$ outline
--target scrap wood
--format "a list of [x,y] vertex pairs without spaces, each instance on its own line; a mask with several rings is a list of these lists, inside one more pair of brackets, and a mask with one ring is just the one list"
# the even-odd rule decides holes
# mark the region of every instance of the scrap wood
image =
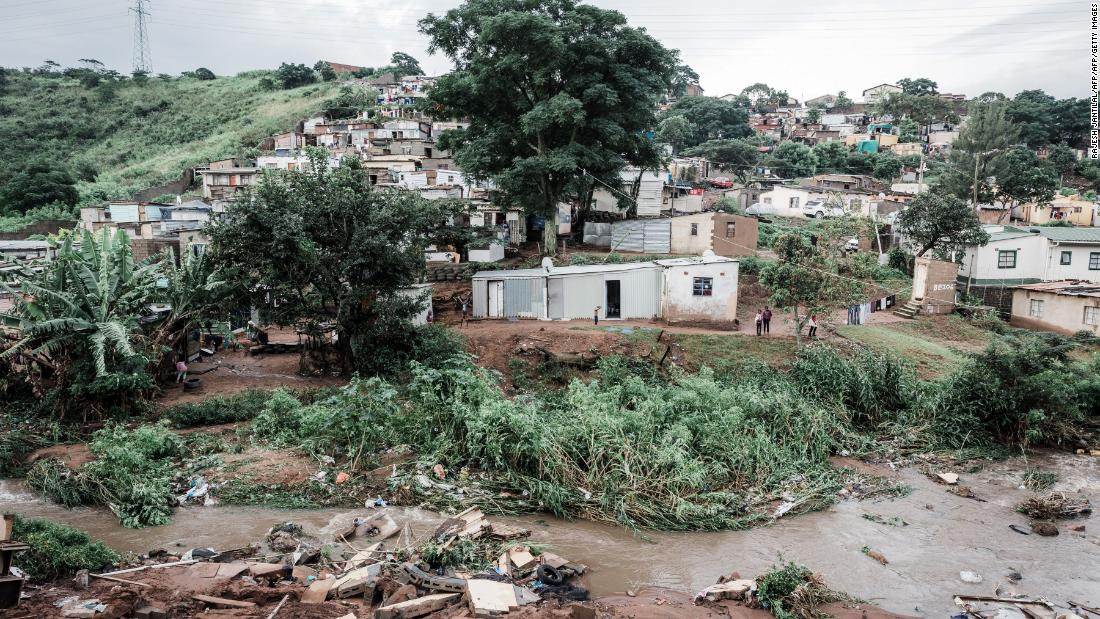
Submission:
[[362,537],[370,537],[380,541],[388,538],[397,533],[401,530],[392,517],[385,513],[380,513],[358,524],[354,535]]
[[480,509],[474,506],[446,520],[437,527],[431,538],[445,542],[445,546],[458,539],[480,536],[486,530],[492,526],[485,518]]
[[345,571],[361,567],[369,562],[376,562],[375,555],[381,553],[383,545],[380,541],[363,550],[359,550],[349,559],[345,562],[343,568]]
[[187,565],[200,562],[198,559],[190,559],[167,563],[151,565],[147,565],[104,573],[94,576],[113,576],[121,574],[130,573],[141,571],[148,569],[155,569]]
[[1091,505],[1086,497],[1074,497],[1062,492],[1051,492],[1042,496],[1033,496],[1017,506],[1017,510],[1034,518],[1043,520],[1070,519],[1091,513]]
[[267,617],[266,619],[273,619],[286,602],[289,597],[289,594],[285,594],[277,606],[272,611]]
[[218,564],[219,568],[217,573],[217,577],[222,578],[233,578],[245,571],[249,571],[249,564],[242,562],[231,562],[233,563]]
[[422,570],[413,563],[407,562],[402,565],[402,582],[407,582],[426,589],[458,593],[466,591],[466,579],[432,575]]
[[1100,616],[1100,609],[1094,608],[1072,601],[1067,602],[1074,607],[1080,608],[1098,616]]
[[323,603],[336,582],[335,578],[314,581],[302,595],[300,599],[300,603],[311,604]]
[[517,569],[522,570],[529,568],[537,562],[534,556],[525,548],[513,548],[508,551],[508,556],[512,563]]
[[192,598],[198,601],[213,605],[220,605],[232,608],[251,608],[256,607],[255,602],[241,601],[211,596],[198,594],[192,596]]
[[426,596],[378,608],[375,612],[375,619],[414,619],[443,609],[460,598],[462,594],[456,593],[441,593]]
[[497,522],[491,522],[489,528],[489,536],[495,539],[506,541],[516,539],[528,537],[532,531],[521,527],[509,525]]
[[475,579],[467,581],[467,595],[471,612],[478,618],[486,618],[506,613],[513,608],[519,605],[516,594],[516,589],[514,585],[490,580]]
[[111,576],[93,574],[89,574],[89,578],[95,578],[123,584],[136,585],[136,586],[147,587],[152,586],[146,583],[123,579]]

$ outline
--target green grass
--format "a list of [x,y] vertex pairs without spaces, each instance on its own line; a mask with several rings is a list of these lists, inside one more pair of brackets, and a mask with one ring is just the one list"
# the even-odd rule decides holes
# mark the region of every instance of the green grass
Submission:
[[943,342],[954,348],[959,344],[969,347],[983,347],[988,344],[992,335],[990,331],[974,325],[960,316],[950,315],[932,318],[922,317],[915,320],[888,324],[889,328],[904,333],[931,340]]
[[261,78],[269,72],[253,72],[207,81],[187,78],[151,79],[144,85],[128,80],[112,86],[85,87],[74,79],[10,73],[10,82],[0,93],[0,182],[29,159],[42,156],[66,165],[84,179],[77,184],[83,201],[129,198],[133,192],[177,179],[184,169],[204,162],[236,156],[274,133],[291,130],[296,122],[319,110],[322,102],[336,94],[339,83],[319,83],[291,90],[265,91],[258,86]]
[[789,366],[796,352],[796,344],[793,338],[769,337],[759,337],[742,335],[678,334],[669,335],[683,352],[688,366],[693,367],[707,366],[720,371],[738,371],[758,362],[774,367],[784,367]]
[[878,352],[889,353],[910,360],[922,376],[943,375],[958,367],[966,359],[962,353],[944,344],[899,331],[889,326],[869,326],[846,325],[837,327],[836,333],[842,337],[864,345]]

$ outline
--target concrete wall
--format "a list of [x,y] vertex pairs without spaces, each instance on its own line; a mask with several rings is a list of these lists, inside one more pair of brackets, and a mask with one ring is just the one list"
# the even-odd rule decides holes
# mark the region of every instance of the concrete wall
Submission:
[[[675,217],[671,218],[671,253],[678,254],[700,255],[705,251],[711,248],[712,237],[714,232],[714,213],[704,213]],[[694,226],[695,234],[691,234]]]
[[[992,242],[979,248],[968,248],[958,275],[988,282],[1007,280],[1013,283],[1028,279],[1037,281],[1043,278],[1046,260],[1045,251],[1046,240],[1037,234]],[[1012,268],[998,268],[998,251],[1016,251],[1016,266]]]
[[132,249],[134,262],[139,262],[160,253],[165,248],[171,249],[178,259],[179,253],[179,243],[177,239],[149,239],[131,238],[130,242]]
[[61,229],[71,229],[75,226],[77,222],[68,220],[46,220],[33,223],[15,232],[0,232],[0,240],[25,240],[28,236],[40,234],[43,235],[58,233]]
[[[738,264],[734,262],[705,264],[666,267],[664,275],[663,308],[663,317],[669,322],[697,321],[716,322],[732,322],[736,319],[738,279]],[[693,294],[694,279],[700,277],[712,279],[712,294],[708,296],[697,296]]]
[[954,308],[959,265],[955,263],[930,259],[922,257],[916,259],[915,269],[923,269],[926,274],[921,291],[917,289],[918,282],[914,282],[913,298],[922,298],[921,312],[931,314],[950,314]]
[[[1100,336],[1100,325],[1085,325],[1084,320],[1084,307],[1100,307],[1100,298],[1094,297],[1062,295],[1050,292],[1015,289],[1012,300],[1010,324],[1017,327],[1050,331],[1070,335],[1078,331],[1085,330]],[[1031,317],[1030,312],[1032,299],[1043,303],[1041,317]]]
[[474,262],[496,262],[504,259],[505,254],[503,245],[498,243],[491,243],[487,248],[471,249],[468,252],[469,261]]
[[[755,256],[758,245],[758,220],[752,217],[716,212],[713,216],[713,232],[711,248],[717,255],[730,257]],[[730,223],[733,223],[733,238],[729,237]]]

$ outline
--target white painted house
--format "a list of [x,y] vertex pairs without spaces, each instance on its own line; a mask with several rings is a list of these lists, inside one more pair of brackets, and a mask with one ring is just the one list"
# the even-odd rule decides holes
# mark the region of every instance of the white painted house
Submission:
[[990,236],[990,241],[984,246],[967,248],[958,276],[973,286],[1008,286],[1060,280],[1076,280],[1100,282],[1100,228],[1033,227],[1021,228],[1011,226],[987,225],[982,227]]
[[694,321],[732,323],[736,319],[738,276],[738,260],[707,252],[705,256],[649,262],[558,267],[548,265],[534,269],[477,272],[472,279],[473,317],[478,318],[526,318],[546,320],[591,319],[597,311],[601,320],[662,318],[669,322]]

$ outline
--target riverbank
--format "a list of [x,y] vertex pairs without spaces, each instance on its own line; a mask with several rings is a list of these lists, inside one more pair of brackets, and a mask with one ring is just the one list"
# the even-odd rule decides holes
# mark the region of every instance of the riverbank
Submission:
[[[1012,591],[1063,602],[1072,600],[1095,607],[1099,603],[1100,575],[1083,567],[1091,564],[1100,548],[1100,538],[1088,519],[1071,525],[1087,527],[1083,533],[1062,525],[1059,537],[1019,534],[1008,526],[1028,527],[1028,519],[1013,507],[1034,493],[1022,487],[1027,470],[1042,470],[1058,478],[1052,488],[1100,502],[1100,457],[1045,451],[1028,458],[961,466],[939,463],[938,471],[953,471],[978,500],[947,491],[952,487],[934,482],[915,467],[893,470],[886,464],[860,465],[912,487],[909,495],[873,501],[841,501],[822,511],[777,521],[772,526],[743,531],[707,533],[646,533],[645,538],[618,527],[583,521],[566,521],[538,515],[493,520],[530,529],[532,543],[549,543],[553,552],[589,566],[583,581],[597,599],[653,586],[686,594],[699,591],[733,568],[744,574],[761,574],[782,558],[809,566],[833,587],[894,613],[941,617],[957,611],[952,600],[955,594],[992,595]],[[44,501],[8,480],[0,485],[0,503],[18,513],[73,524],[120,551],[145,552],[153,548],[238,548],[261,536],[273,523],[292,520],[321,538],[345,527],[363,510],[276,510],[252,507],[191,507],[178,510],[171,525],[141,529],[124,529],[106,509],[79,508],[71,511]],[[408,523],[414,534],[425,534],[443,520],[439,513],[424,510],[390,508],[396,521]],[[982,583],[965,583],[958,574],[968,570],[982,575]],[[881,554],[888,562],[885,566],[867,556],[864,547]],[[1022,574],[1023,580],[1012,583],[1009,574]]]

